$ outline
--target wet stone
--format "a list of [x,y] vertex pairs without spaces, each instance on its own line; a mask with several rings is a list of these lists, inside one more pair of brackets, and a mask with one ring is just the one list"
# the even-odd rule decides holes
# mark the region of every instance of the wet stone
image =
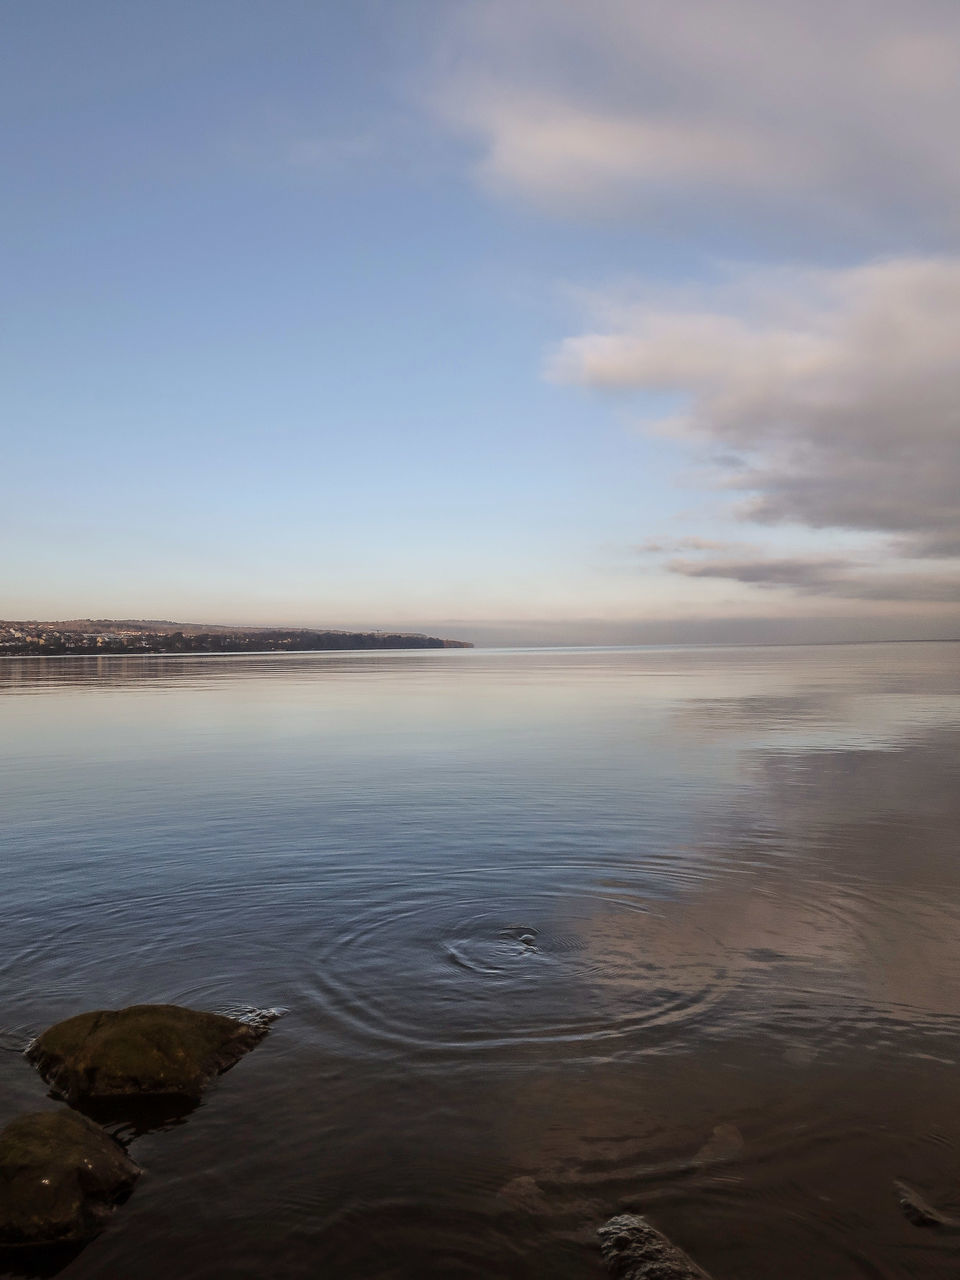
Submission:
[[710,1137],[694,1156],[694,1164],[711,1164],[732,1161],[742,1154],[745,1144],[742,1134],[738,1128],[730,1123],[715,1126]]
[[63,1110],[32,1113],[14,1119],[0,1134],[0,1246],[13,1247],[80,1244],[99,1234],[111,1216],[117,1203],[128,1194],[141,1172],[118,1142],[88,1118]]
[[517,1176],[502,1186],[497,1193],[498,1200],[503,1207],[511,1211],[535,1214],[543,1214],[549,1210],[549,1202],[542,1189],[532,1176]]
[[46,1029],[28,1048],[26,1055],[55,1094],[74,1105],[88,1100],[122,1097],[180,1097],[196,1100],[214,1077],[230,1068],[268,1033],[266,1025],[253,1025],[226,1016],[192,1010],[173,1005],[138,1005],[115,1011],[101,1010],[81,1014]]
[[602,1254],[610,1275],[616,1280],[710,1280],[709,1276],[686,1254],[674,1245],[639,1215],[623,1214],[610,1219],[598,1232]]
[[902,1181],[895,1181],[894,1186],[901,1209],[907,1219],[916,1226],[934,1228],[954,1233],[960,1232],[960,1219],[944,1213],[937,1209],[917,1191]]

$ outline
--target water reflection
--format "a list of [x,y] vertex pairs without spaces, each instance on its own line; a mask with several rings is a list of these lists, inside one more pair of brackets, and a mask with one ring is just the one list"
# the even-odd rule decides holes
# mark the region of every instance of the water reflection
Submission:
[[[960,798],[960,645],[825,648],[277,655],[262,658],[53,660],[0,671],[7,881],[0,953],[1,1025],[39,1027],[83,1008],[170,999],[202,1007],[285,1005],[292,1011],[263,1045],[217,1084],[185,1124],[138,1129],[133,1154],[151,1173],[107,1233],[71,1264],[71,1274],[338,1276],[595,1276],[594,1226],[620,1208],[641,1207],[719,1277],[953,1276],[957,1241],[912,1226],[899,1211],[893,1181],[901,1177],[949,1212],[960,1167],[960,867],[955,860]],[[0,1054],[0,1120],[36,1103],[44,1086],[15,1054]]]

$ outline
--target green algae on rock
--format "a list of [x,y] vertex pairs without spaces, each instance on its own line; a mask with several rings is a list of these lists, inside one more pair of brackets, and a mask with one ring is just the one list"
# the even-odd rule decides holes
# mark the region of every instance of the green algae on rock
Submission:
[[118,1142],[92,1121],[67,1109],[32,1113],[15,1118],[0,1133],[0,1247],[78,1244],[99,1234],[113,1213],[116,1203],[130,1191],[141,1172]]
[[192,1010],[174,1005],[137,1005],[119,1010],[99,1010],[78,1015],[48,1028],[30,1046],[25,1053],[55,1094],[72,1104],[91,1099],[127,1096],[199,1098],[204,1088],[214,1077],[230,1068],[265,1036],[267,1027],[251,1025],[222,1015]]

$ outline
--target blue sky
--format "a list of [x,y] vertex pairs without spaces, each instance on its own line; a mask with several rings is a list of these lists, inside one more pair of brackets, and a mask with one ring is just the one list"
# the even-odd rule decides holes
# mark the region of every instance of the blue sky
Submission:
[[772,638],[957,634],[960,437],[955,404],[960,285],[954,218],[960,168],[943,128],[959,104],[960,16],[935,0],[911,6],[692,0],[690,6],[528,0],[418,3],[55,3],[4,4],[1,91],[7,198],[3,214],[3,617],[102,616],[426,628],[495,641]]

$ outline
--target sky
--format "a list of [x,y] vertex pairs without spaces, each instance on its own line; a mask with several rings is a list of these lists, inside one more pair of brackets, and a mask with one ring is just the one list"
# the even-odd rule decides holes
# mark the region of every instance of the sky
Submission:
[[310,0],[46,0],[43,5],[0,0],[0,140],[5,176],[1,221],[0,616],[8,619],[97,617],[422,630],[486,643],[745,642],[960,637],[960,8],[954,0]]

